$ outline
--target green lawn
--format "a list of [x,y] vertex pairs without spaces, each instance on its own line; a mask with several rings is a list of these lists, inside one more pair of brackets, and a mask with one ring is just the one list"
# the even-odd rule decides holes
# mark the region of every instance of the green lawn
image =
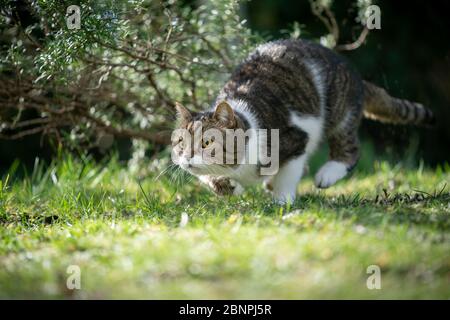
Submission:
[[[407,169],[382,162],[371,163],[368,170],[359,169],[349,178],[326,191],[314,189],[310,174],[299,187],[299,200],[290,207],[281,207],[271,202],[270,197],[260,188],[250,189],[243,197],[218,198],[199,186],[197,182],[170,173],[159,175],[140,172],[140,177],[113,159],[105,164],[83,163],[67,158],[45,169],[37,163],[34,171],[22,178],[13,168],[4,176],[0,185],[0,298],[254,298],[271,299],[276,298],[299,299],[308,298],[450,298],[450,184],[450,169]],[[66,284],[68,265],[78,265],[81,271],[81,290],[68,290]],[[381,290],[369,290],[366,285],[368,265],[378,265],[381,270]]]

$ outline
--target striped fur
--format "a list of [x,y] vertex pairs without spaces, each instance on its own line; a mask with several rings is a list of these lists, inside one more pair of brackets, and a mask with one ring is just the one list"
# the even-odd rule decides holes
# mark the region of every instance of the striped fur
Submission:
[[425,108],[422,104],[391,97],[385,90],[374,85],[364,80],[364,116],[370,119],[377,120],[385,123],[400,124],[410,124],[428,126],[432,126],[435,121],[434,115],[429,109]]
[[[386,122],[424,124],[429,123],[432,118],[431,112],[419,104],[390,97],[384,90],[362,80],[358,73],[341,57],[334,52],[318,44],[303,40],[281,40],[267,43],[258,47],[235,71],[219,93],[210,111],[193,115],[185,110],[180,110],[182,127],[190,128],[190,121],[199,120],[203,122],[205,128],[214,127],[221,129],[238,127],[245,128],[279,129],[279,161],[280,169],[276,175],[268,178],[259,179],[255,168],[251,166],[231,165],[219,167],[220,172],[209,169],[209,179],[207,172],[194,172],[218,194],[234,193],[235,184],[245,186],[263,180],[279,202],[294,201],[297,184],[307,167],[307,160],[322,140],[327,140],[329,147],[329,159],[318,172],[315,179],[317,187],[326,188],[345,176],[356,164],[359,158],[359,142],[357,133],[362,116]],[[225,104],[235,113],[230,117],[236,121],[225,128],[223,121],[217,122],[214,115],[220,105]]]

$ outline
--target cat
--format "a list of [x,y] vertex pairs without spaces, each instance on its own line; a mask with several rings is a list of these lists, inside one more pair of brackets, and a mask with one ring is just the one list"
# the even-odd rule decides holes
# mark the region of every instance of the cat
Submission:
[[[200,129],[202,134],[209,129],[216,129],[224,135],[231,129],[278,129],[278,153],[279,169],[274,175],[262,175],[258,170],[262,164],[240,164],[236,162],[229,164],[206,163],[198,160],[193,147],[181,133],[174,132],[172,139],[173,154],[178,159],[177,164],[183,169],[196,176],[219,195],[241,194],[245,187],[262,182],[279,203],[293,202],[296,197],[297,186],[307,167],[307,161],[322,141],[327,140],[329,147],[329,159],[315,174],[315,185],[319,188],[327,188],[346,176],[355,166],[360,156],[360,149],[357,132],[362,116],[387,123],[402,124],[431,125],[435,119],[432,112],[420,104],[392,97],[383,89],[361,79],[360,75],[340,56],[332,50],[310,41],[293,39],[269,42],[259,46],[235,70],[218,95],[210,110],[203,112],[192,112],[178,102],[176,106],[179,122],[179,127],[193,137],[195,130]],[[228,150],[222,140],[218,147],[226,154],[236,154],[236,147]],[[206,149],[215,141],[203,137],[201,149]]]

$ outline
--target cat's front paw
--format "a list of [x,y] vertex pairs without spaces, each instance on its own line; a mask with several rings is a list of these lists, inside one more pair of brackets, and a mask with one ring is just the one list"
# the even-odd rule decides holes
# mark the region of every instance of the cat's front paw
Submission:
[[283,195],[279,195],[274,197],[275,202],[280,205],[282,205],[293,204],[295,200],[295,195],[289,194],[285,194]]
[[242,194],[244,190],[242,186],[238,183],[235,181],[228,178],[214,178],[213,180],[212,178],[210,185],[213,190],[216,194],[224,196],[227,195],[237,195]]
[[276,203],[280,205],[284,205],[288,203],[292,204],[295,200],[296,196],[296,187],[289,188],[282,184],[281,186],[278,184],[273,183],[276,182],[273,178],[269,178],[263,182],[263,186],[265,190],[272,194],[273,199]]

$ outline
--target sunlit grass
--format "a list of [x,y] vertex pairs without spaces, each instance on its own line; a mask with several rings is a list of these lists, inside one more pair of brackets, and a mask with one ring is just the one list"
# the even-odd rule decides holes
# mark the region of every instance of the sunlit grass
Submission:
[[[353,175],[333,188],[323,191],[314,189],[310,173],[299,187],[299,200],[287,208],[272,203],[269,195],[259,188],[250,189],[242,197],[218,198],[188,179],[171,177],[171,170],[157,178],[157,174],[138,176],[115,160],[102,164],[65,158],[48,167],[36,162],[33,172],[23,177],[15,173],[16,165],[3,178],[0,185],[0,298],[361,298],[450,298],[450,220],[449,167],[432,171],[422,168],[408,169],[383,162],[371,162],[364,160]],[[379,290],[369,290],[366,286],[368,265],[378,265],[381,269],[383,287]],[[81,290],[68,290],[66,286],[68,265],[78,265],[81,269]],[[189,218],[181,223],[183,213]]]

